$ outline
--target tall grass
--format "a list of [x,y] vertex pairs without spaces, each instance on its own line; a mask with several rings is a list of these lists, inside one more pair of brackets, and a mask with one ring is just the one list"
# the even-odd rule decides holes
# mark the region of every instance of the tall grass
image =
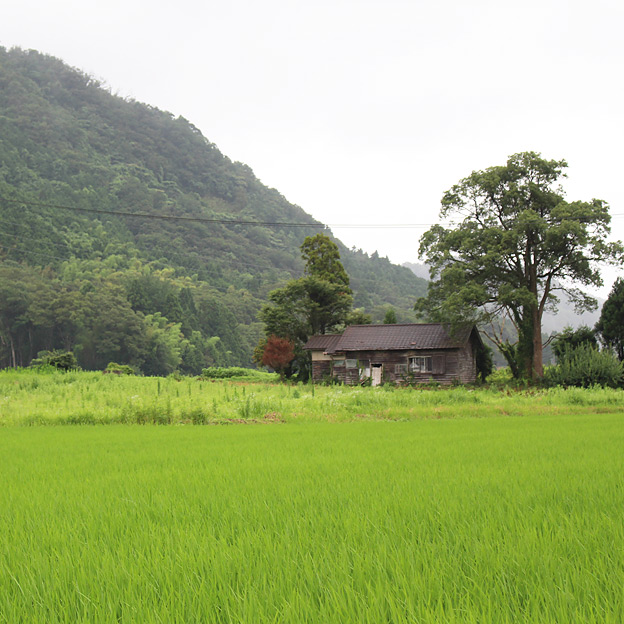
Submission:
[[444,390],[384,387],[370,388],[332,386],[288,385],[217,380],[131,377],[82,372],[39,374],[28,371],[0,371],[0,425],[132,423],[141,424],[201,424],[243,422],[394,420],[496,416],[524,416],[535,413],[579,413],[585,411],[624,411],[624,391],[600,388],[582,389],[577,388],[514,392],[496,389],[450,388]]
[[[514,418],[425,420],[412,422],[304,423],[289,427],[7,427],[0,430],[2,486],[0,490],[0,622],[90,623],[211,622],[287,623],[416,622],[439,623],[491,622],[582,623],[624,621],[624,487],[624,430],[621,414],[557,415]],[[163,394],[176,393],[164,382]]]

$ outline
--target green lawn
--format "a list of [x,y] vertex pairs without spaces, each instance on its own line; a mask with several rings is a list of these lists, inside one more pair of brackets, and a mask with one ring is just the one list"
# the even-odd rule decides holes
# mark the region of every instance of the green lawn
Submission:
[[295,623],[400,622],[615,622],[624,622],[624,413],[573,413],[504,417],[332,423],[322,422],[220,427],[132,425],[0,428],[0,622],[208,622],[291,622]]

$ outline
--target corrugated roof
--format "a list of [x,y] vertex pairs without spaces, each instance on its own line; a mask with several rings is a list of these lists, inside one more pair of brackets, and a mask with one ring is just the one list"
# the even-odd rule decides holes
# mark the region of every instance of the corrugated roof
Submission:
[[[305,344],[305,349],[322,349],[327,352],[388,350],[435,349],[457,348],[466,344],[473,329],[472,325],[459,329],[452,337],[443,324],[393,324],[391,325],[359,325],[347,327],[342,335],[320,336],[314,336]],[[316,339],[329,339],[334,340],[326,343]]]
[[317,335],[311,336],[304,346],[303,349],[314,350],[321,350],[324,352],[332,350],[342,337],[342,334],[326,334],[324,335]]

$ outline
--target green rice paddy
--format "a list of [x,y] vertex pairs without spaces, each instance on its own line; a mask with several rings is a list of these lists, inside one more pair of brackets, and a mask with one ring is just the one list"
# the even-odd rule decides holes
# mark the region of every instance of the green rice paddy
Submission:
[[[242,386],[185,381],[98,377],[86,373],[61,376],[0,374],[0,418],[5,425],[0,431],[0,623],[111,622],[320,622],[445,622],[623,622],[624,618],[624,415],[618,393],[497,395],[454,388],[443,403],[444,392],[330,388]],[[117,422],[170,422],[172,426],[18,426],[40,423]],[[136,420],[137,406],[168,417]],[[248,426],[193,426],[193,422],[246,422]],[[123,412],[123,400],[136,406]]]

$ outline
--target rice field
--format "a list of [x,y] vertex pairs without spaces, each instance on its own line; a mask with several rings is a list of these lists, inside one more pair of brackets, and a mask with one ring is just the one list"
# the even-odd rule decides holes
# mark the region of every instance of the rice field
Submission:
[[[444,392],[314,388],[313,404],[308,386],[278,387],[98,376],[42,376],[35,381],[17,373],[0,375],[3,426],[0,432],[0,623],[121,622],[298,623],[623,622],[624,618],[624,417],[619,396],[592,390],[565,402],[556,394],[508,396],[452,389],[448,405],[435,402]],[[169,419],[133,420],[139,411],[122,413],[120,404],[134,395],[140,393],[135,405],[156,406],[152,414],[169,414]],[[211,417],[203,423],[245,422],[248,426],[194,426],[189,414],[199,408]],[[20,426],[71,422],[109,422],[109,426]],[[170,422],[172,426],[148,426],[132,423]],[[250,412],[240,413],[249,400]]]

